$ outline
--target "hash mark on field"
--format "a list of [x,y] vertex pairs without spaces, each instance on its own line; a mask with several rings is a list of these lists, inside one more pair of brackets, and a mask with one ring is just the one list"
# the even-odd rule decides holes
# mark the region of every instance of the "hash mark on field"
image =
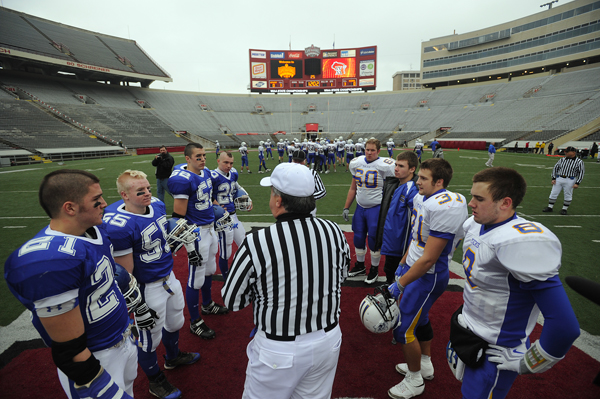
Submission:
[[600,243],[600,240],[592,240],[592,242]]
[[571,225],[556,225],[553,227],[560,228],[580,228],[583,226]]
[[5,226],[2,228],[7,229],[14,229],[21,228],[25,228],[28,226]]

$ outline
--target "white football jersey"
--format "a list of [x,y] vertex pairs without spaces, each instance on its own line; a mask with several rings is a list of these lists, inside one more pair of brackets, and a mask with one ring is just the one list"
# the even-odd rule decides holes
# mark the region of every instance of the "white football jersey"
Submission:
[[358,153],[363,154],[364,152],[364,144],[359,142],[355,144],[355,150],[358,155]]
[[346,142],[344,141],[338,141],[337,146],[337,150],[341,152],[342,151],[344,150]]
[[354,144],[346,143],[348,144],[345,144],[344,148],[347,154],[353,154],[355,150],[355,148]]
[[464,300],[463,315],[468,327],[487,342],[504,346],[515,347],[525,342],[535,325],[540,312],[529,290],[523,289],[522,285],[534,281],[545,281],[558,274],[561,263],[561,244],[558,238],[544,225],[515,216],[513,219],[485,230],[481,224],[475,222],[473,216],[464,223],[465,237],[463,248],[463,267],[467,278],[463,293]]
[[309,142],[307,147],[308,149],[308,153],[310,154],[314,154],[315,152],[316,143],[310,142]]
[[394,148],[395,146],[395,145],[394,141],[389,141],[385,144],[387,145],[387,149],[390,150]]
[[383,188],[384,181],[387,177],[394,176],[395,162],[390,158],[386,158],[380,157],[371,162],[366,162],[366,155],[352,159],[349,165],[349,170],[356,182],[357,191],[356,192],[356,200],[359,205],[364,208],[371,208],[381,204],[382,200]]
[[441,190],[427,198],[418,193],[413,200],[413,208],[411,236],[411,242],[406,262],[409,266],[414,264],[424,253],[424,249],[429,236],[448,238],[448,242],[437,261],[430,268],[427,273],[434,273],[447,269],[452,258],[454,251],[464,236],[463,225],[468,216],[467,201],[463,195],[446,190]]

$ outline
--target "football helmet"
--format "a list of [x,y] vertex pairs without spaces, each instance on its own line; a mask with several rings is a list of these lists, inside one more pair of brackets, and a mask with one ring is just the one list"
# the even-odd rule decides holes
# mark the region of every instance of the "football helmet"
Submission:
[[233,226],[233,221],[229,213],[222,207],[217,205],[213,205],[213,209],[215,214],[215,218],[214,227],[216,232],[221,232]]
[[342,141],[343,140],[343,136],[339,136],[339,140]]
[[129,313],[133,312],[142,301],[142,296],[136,281],[135,277],[126,270],[123,266],[116,264],[115,275],[114,273],[115,280],[124,297],[126,302],[127,310]]
[[234,203],[236,210],[244,211],[248,211],[251,209],[252,205],[252,201],[248,194],[242,189],[238,189],[235,194],[234,197]]
[[265,142],[263,141],[259,141],[259,145],[262,146],[263,146]]
[[358,141],[359,143],[363,143],[363,138],[359,138]]
[[241,146],[246,146],[246,144],[247,143],[243,142],[242,141]]
[[352,139],[348,139],[347,142],[347,143],[352,144],[353,143]]
[[186,220],[182,218],[169,218],[167,228],[168,228],[167,243],[170,246],[172,253],[176,253],[181,247],[185,245],[186,249],[198,239],[199,229],[195,224],[188,224]]
[[370,331],[374,333],[385,333],[397,327],[400,323],[400,311],[395,299],[391,295],[386,286],[375,287],[374,295],[368,295],[364,298],[359,307],[359,316],[364,326]]

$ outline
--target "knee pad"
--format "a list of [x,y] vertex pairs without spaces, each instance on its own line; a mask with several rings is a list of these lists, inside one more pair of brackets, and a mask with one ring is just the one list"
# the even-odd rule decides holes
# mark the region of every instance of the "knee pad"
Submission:
[[432,327],[430,321],[428,323],[422,326],[418,326],[415,330],[415,335],[417,339],[421,342],[428,341],[432,340],[434,335]]

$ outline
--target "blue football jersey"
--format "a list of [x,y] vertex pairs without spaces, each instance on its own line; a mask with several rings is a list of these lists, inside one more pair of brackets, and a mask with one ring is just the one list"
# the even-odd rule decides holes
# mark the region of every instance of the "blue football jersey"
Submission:
[[232,168],[229,173],[229,176],[225,176],[221,170],[217,168],[211,172],[213,183],[213,200],[217,200],[220,205],[225,205],[226,209],[230,214],[235,212],[234,196],[239,186],[237,182],[239,177],[236,169]]
[[212,187],[211,172],[207,167],[200,171],[200,175],[188,171],[186,166],[179,168],[175,168],[168,180],[168,186],[169,190],[175,199],[188,199],[186,215],[185,216],[186,220],[199,226],[210,224],[214,223],[214,212],[212,208]]
[[10,255],[5,264],[5,279],[13,295],[32,312],[32,322],[47,345],[51,346],[51,340],[38,318],[57,316],[63,314],[79,305],[87,337],[87,347],[92,351],[107,349],[119,342],[128,326],[129,318],[125,300],[114,279],[115,266],[112,254],[112,246],[106,234],[96,227],[91,228],[85,236],[74,236],[54,231],[48,226]]
[[170,248],[166,241],[167,231],[167,220],[165,204],[154,196],[146,214],[136,214],[126,211],[124,201],[120,200],[110,205],[105,209],[103,218],[104,222],[102,226],[107,233],[114,247],[114,256],[118,257],[132,253],[134,264],[133,274],[139,283],[150,283],[165,277],[169,275],[173,267],[173,260]]

